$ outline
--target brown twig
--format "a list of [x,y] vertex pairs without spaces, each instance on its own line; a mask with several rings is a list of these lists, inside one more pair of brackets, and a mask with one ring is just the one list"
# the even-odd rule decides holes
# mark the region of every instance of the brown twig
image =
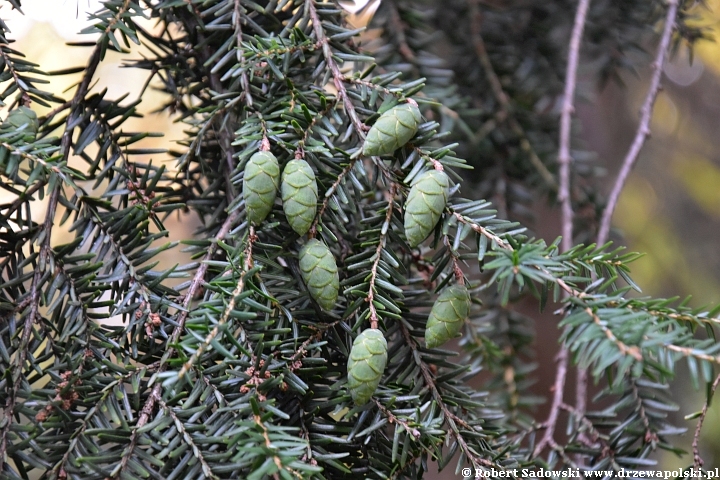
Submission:
[[[324,32],[321,21],[316,8],[314,0],[308,0],[307,5],[308,10],[317,42],[321,43],[324,60],[331,73],[336,90],[344,109],[348,115],[361,142],[365,140],[365,134],[366,126],[359,118],[354,106],[347,93],[344,83],[346,78],[342,73],[333,56],[329,42]],[[318,224],[329,203],[330,198],[348,173],[352,170],[356,162],[361,158],[359,154],[351,158],[349,164],[343,169],[326,193],[321,207],[318,211],[309,231],[310,238],[313,238],[316,234]],[[384,165],[380,161],[379,165]]]
[[633,379],[631,382],[632,390],[634,399],[637,404],[638,408],[638,412],[642,420],[645,431],[645,441],[648,442],[657,440],[657,436],[655,432],[652,431],[647,413],[643,405],[637,385]]
[[[253,415],[253,419],[256,425],[261,429],[265,445],[265,447],[269,450],[275,451],[276,449],[269,437],[269,433],[267,428],[259,415]],[[283,466],[282,462],[279,456],[273,454],[272,459],[279,471],[285,470],[297,478],[303,478],[300,473],[288,467]],[[277,472],[272,475],[275,480],[279,480],[281,478]]]
[[692,446],[694,462],[694,467],[697,471],[705,464],[700,455],[699,448],[699,443],[701,430],[709,408],[711,401],[720,382],[720,375],[718,375],[712,385],[708,397],[703,406],[702,411],[697,424],[693,438]]
[[[51,245],[51,237],[55,214],[59,200],[62,186],[62,182],[57,182],[49,195],[42,233],[43,237],[37,264],[34,273],[30,291],[31,304],[29,313],[25,318],[18,352],[14,362],[15,366],[12,373],[12,391],[7,397],[5,408],[5,423],[0,436],[0,471],[3,471],[7,448],[7,436],[12,424],[17,394],[23,377],[22,370],[27,357],[27,350],[32,332],[32,327],[39,315],[40,285],[50,253]],[[86,68],[81,81],[71,102],[72,113],[68,118],[61,142],[61,151],[62,157],[65,161],[69,160],[69,155],[72,142],[72,133],[74,129],[72,114],[82,101],[87,93],[94,74],[100,62],[103,50],[99,42],[95,48]],[[103,36],[107,35],[112,29],[129,7],[130,0],[126,0],[103,32]]]
[[354,106],[348,96],[345,86],[343,82],[344,76],[340,70],[333,56],[329,42],[325,34],[318,14],[316,9],[314,0],[309,0],[307,4],[310,17],[313,24],[313,28],[317,41],[321,42],[323,55],[327,66],[329,68],[333,78],[333,83],[342,102],[344,108],[355,128],[357,134],[361,140],[365,140],[365,126],[358,116]]
[[392,24],[392,30],[397,40],[398,50],[404,59],[409,62],[414,63],[416,60],[415,54],[408,44],[405,32],[406,30],[406,25],[403,21],[400,15],[395,2],[389,2],[390,21]]
[[560,124],[559,151],[558,161],[560,166],[560,182],[558,198],[561,204],[562,216],[562,250],[567,251],[572,248],[573,232],[573,215],[570,191],[570,169],[572,160],[570,151],[571,133],[571,119],[574,112],[574,99],[581,41],[589,6],[591,0],[579,0],[570,42],[569,52],[565,80],[565,88],[563,98]]
[[373,398],[372,400],[383,414],[387,418],[389,423],[395,423],[401,425],[413,438],[417,440],[421,435],[420,431],[416,428],[412,427],[404,420],[396,416],[387,408],[381,403],[377,399]]
[[663,33],[652,67],[654,71],[648,91],[641,109],[641,118],[633,141],[623,161],[622,167],[614,184],[606,206],[603,212],[597,241],[598,245],[602,245],[608,240],[611,220],[618,201],[627,179],[637,160],[640,152],[646,140],[650,134],[649,126],[652,116],[655,101],[661,87],[662,69],[670,43],[678,10],[678,0],[668,0],[668,6]]
[[512,112],[512,105],[493,66],[487,51],[481,32],[482,15],[479,6],[479,0],[468,0],[471,35],[476,54],[483,68],[487,80],[496,99],[500,106],[500,111],[497,116],[497,121],[507,121],[514,134],[520,139],[520,147],[527,155],[532,165],[551,189],[556,190],[557,184],[554,177],[539,157],[533,148],[526,133]]
[[358,158],[355,158],[340,172],[330,188],[326,191],[324,199],[317,213],[309,230],[308,236],[311,238],[315,237],[317,230],[317,226],[329,204],[330,199],[345,177],[354,166]]
[[394,203],[394,198],[397,192],[398,186],[396,183],[392,183],[389,191],[385,194],[387,202],[387,206],[385,219],[381,228],[381,232],[375,252],[375,258],[372,265],[368,289],[368,294],[366,298],[370,312],[370,322],[372,330],[378,328],[378,317],[376,308],[374,304],[374,292],[377,275],[378,266],[381,259],[381,254],[385,244],[385,240],[390,227],[390,223],[392,219]]

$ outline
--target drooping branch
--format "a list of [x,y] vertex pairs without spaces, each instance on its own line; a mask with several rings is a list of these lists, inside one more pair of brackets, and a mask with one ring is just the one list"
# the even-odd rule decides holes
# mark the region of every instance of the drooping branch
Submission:
[[434,400],[442,411],[445,419],[451,431],[449,432],[457,441],[461,451],[472,464],[474,468],[493,468],[498,471],[506,469],[501,466],[481,457],[471,449],[460,430],[458,424],[469,430],[473,430],[467,423],[452,412],[443,399],[439,389],[428,366],[422,359],[419,352],[417,343],[404,323],[400,320],[399,324],[403,337],[406,343],[413,351],[412,356],[421,372],[424,381],[427,387],[430,391]]
[[[572,248],[573,242],[573,211],[571,193],[571,165],[572,159],[570,150],[571,134],[571,122],[574,109],[574,101],[581,42],[588,12],[590,0],[579,0],[570,41],[560,124],[559,149],[558,161],[560,169],[558,199],[561,204],[561,218],[562,230],[561,251],[566,252]],[[563,398],[569,359],[569,349],[564,345],[558,354],[556,375],[553,387],[553,398],[548,418],[545,423],[546,429],[543,436],[536,446],[534,455],[539,455],[549,442],[554,442],[554,435]]]
[[614,184],[601,218],[597,243],[602,246],[608,239],[612,217],[618,201],[629,175],[638,159],[641,150],[650,134],[650,123],[656,99],[661,87],[662,72],[672,36],[678,11],[678,0],[668,0],[668,4],[664,27],[659,46],[652,66],[653,74],[650,85],[641,110],[641,118],[633,141],[624,159],[620,170]]
[[[182,304],[183,310],[178,314],[177,323],[171,335],[168,349],[162,358],[158,373],[162,373],[167,367],[167,360],[175,354],[175,348],[171,345],[177,345],[180,337],[184,330],[185,322],[189,313],[189,307],[191,302],[204,280],[209,265],[208,261],[213,257],[219,242],[227,236],[234,226],[239,216],[237,209],[228,216],[218,232],[215,236],[215,240],[211,245],[199,266],[186,292]],[[119,478],[125,470],[139,439],[138,429],[142,428],[149,420],[156,403],[162,396],[162,382],[156,382],[145,403],[129,441],[129,443],[124,452],[120,463],[113,472],[112,478]]]
[[567,68],[566,66],[565,87],[563,97],[560,123],[559,150],[558,160],[560,168],[560,173],[558,199],[561,204],[562,224],[562,250],[567,251],[572,248],[573,240],[573,215],[571,193],[571,181],[570,176],[572,159],[571,154],[571,124],[574,111],[574,100],[581,42],[589,6],[591,0],[579,0],[570,41]]
[[[12,374],[12,390],[7,397],[5,408],[5,424],[0,435],[0,471],[3,471],[7,449],[7,437],[12,424],[17,396],[23,377],[22,370],[27,358],[27,351],[33,328],[39,314],[41,280],[44,275],[50,255],[52,231],[55,219],[55,214],[60,198],[63,182],[55,182],[48,199],[44,222],[42,227],[40,252],[30,288],[30,309],[23,322],[22,333],[17,355],[14,359],[14,368]],[[72,142],[72,134],[75,128],[75,119],[74,114],[87,95],[93,77],[101,60],[104,49],[102,45],[106,36],[110,34],[130,6],[130,0],[125,0],[119,10],[108,23],[97,44],[84,71],[81,81],[71,101],[71,112],[67,119],[61,142],[61,157],[65,162],[69,161],[69,155]]]
[[712,385],[706,401],[704,404],[694,433],[692,445],[694,467],[697,471],[704,466],[704,462],[700,455],[699,444],[700,436],[703,424],[707,415],[708,409],[720,382],[720,375],[718,375]]

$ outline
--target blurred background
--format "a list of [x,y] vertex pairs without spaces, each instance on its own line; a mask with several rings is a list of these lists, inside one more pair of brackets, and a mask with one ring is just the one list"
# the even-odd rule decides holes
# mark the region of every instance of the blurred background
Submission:
[[[614,217],[614,224],[622,233],[629,249],[647,254],[633,265],[633,278],[646,295],[665,297],[694,295],[690,304],[697,307],[720,302],[720,43],[705,41],[698,44],[691,59],[687,51],[680,49],[665,67],[663,89],[658,98],[651,127],[652,134],[624,191]],[[622,84],[611,82],[599,91],[595,82],[583,81],[581,72],[577,116],[582,125],[581,137],[586,149],[596,152],[595,163],[606,170],[606,193],[634,135],[639,109],[646,92],[650,68],[622,75]],[[88,26],[87,13],[99,9],[97,0],[34,0],[23,5],[23,16],[3,2],[0,15],[12,31],[15,47],[46,72],[82,65],[87,62],[87,49],[67,46],[66,42],[85,40],[79,32]],[[160,101],[160,93],[149,91],[139,108],[145,117],[131,120],[127,127],[139,131],[165,132],[165,138],[149,138],[144,145],[153,148],[179,148],[175,142],[183,137],[183,125],[174,122],[167,112],[153,113]],[[122,58],[129,58],[109,51],[96,76],[95,90],[107,88],[112,99],[129,93],[129,100],[138,97],[146,81],[145,72],[122,68]],[[715,403],[705,422],[703,441],[703,455],[708,468],[720,466],[720,401]],[[676,421],[691,430],[684,437],[688,451],[696,421],[684,421],[682,416],[700,409],[704,396],[686,384],[681,374],[675,385],[677,399],[683,402]],[[554,211],[538,206],[535,231],[551,242],[559,233],[559,222]],[[187,237],[197,225],[195,218],[171,218],[166,224],[173,240]],[[697,22],[713,29],[720,21],[720,0],[708,0]],[[62,92],[74,85],[75,79],[70,76],[51,77],[47,90]],[[689,460],[666,456],[661,460],[666,468],[686,467]],[[546,395],[551,379],[547,378],[537,386],[537,393]],[[164,258],[169,263],[181,262],[177,249]],[[370,7],[355,23],[364,24],[375,9]],[[38,203],[33,214],[41,216],[45,207]],[[42,106],[33,105],[40,116],[46,111]],[[540,373],[553,375],[551,364]],[[134,59],[142,55],[142,48],[135,48]],[[363,6],[349,4],[350,11]],[[153,161],[167,161],[161,156]],[[649,55],[643,63],[649,65]]]

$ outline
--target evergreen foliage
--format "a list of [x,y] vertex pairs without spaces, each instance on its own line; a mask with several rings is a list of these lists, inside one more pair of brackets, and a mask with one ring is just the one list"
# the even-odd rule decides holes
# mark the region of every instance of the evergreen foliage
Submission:
[[[363,46],[338,3],[309,0],[107,0],[87,32],[88,64],[52,74],[83,73],[70,98],[40,89],[45,72],[11,47],[7,26],[1,23],[2,99],[12,111],[0,129],[0,186],[15,198],[0,207],[0,453],[3,479],[105,479],[420,478],[434,468],[500,470],[518,467],[632,469],[653,464],[654,450],[676,451],[672,437],[684,431],[667,419],[674,406],[667,387],[683,361],[697,385],[713,383],[720,354],[715,338],[720,308],[698,311],[674,300],[632,297],[628,264],[639,255],[592,242],[603,200],[593,191],[592,168],[576,154],[574,206],[591,214],[575,219],[578,245],[568,251],[529,236],[524,227],[504,217],[528,219],[527,203],[544,194],[553,202],[557,191],[557,115],[552,107],[561,89],[574,1],[384,0],[372,24],[373,39]],[[561,403],[568,436],[541,443],[544,421],[533,417],[533,321],[505,307],[527,295],[536,298],[540,308],[559,308],[558,327],[575,363],[603,385],[603,394],[584,409]],[[148,71],[148,85],[163,92],[165,106],[187,124],[187,137],[172,155],[178,168],[140,159],[166,154],[136,145],[153,132],[128,132],[122,127],[142,102],[91,89],[95,73],[109,50],[128,53],[127,67]],[[669,5],[657,0],[596,1],[590,11],[584,45],[602,82],[635,59],[626,56],[665,15]],[[181,244],[166,241],[165,219],[174,214],[196,214],[203,227]],[[674,40],[692,42],[703,35],[686,24],[690,1],[681,3]],[[171,248],[190,252],[193,262],[159,270],[157,256]],[[54,233],[62,226],[73,233],[69,244],[57,244]],[[140,59],[129,52],[131,43],[145,45],[152,54]],[[53,109],[37,121],[27,108],[37,104]],[[440,345],[461,331],[461,352]],[[430,322],[452,324],[445,333],[425,332]],[[48,209],[38,218],[30,205],[43,201]],[[472,166],[476,174],[464,183],[459,174]],[[82,169],[69,166],[71,156],[81,159]],[[382,144],[368,150],[366,140]]]

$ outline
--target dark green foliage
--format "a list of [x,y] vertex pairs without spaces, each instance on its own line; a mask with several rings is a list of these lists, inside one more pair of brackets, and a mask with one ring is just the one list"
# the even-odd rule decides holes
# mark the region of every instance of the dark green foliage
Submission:
[[9,113],[1,128],[7,132],[22,131],[27,133],[27,137],[24,141],[32,142],[35,138],[39,126],[37,114],[31,109],[25,106],[21,106],[9,112]]
[[[706,313],[669,300],[632,297],[628,264],[638,255],[590,244],[559,254],[557,244],[531,238],[523,227],[502,217],[529,218],[527,204],[555,191],[556,119],[551,107],[561,85],[573,1],[500,2],[387,0],[373,20],[381,29],[371,42],[358,41],[337,3],[306,0],[106,1],[93,18],[87,63],[55,74],[83,72],[70,94],[40,91],[45,73],[10,47],[6,25],[0,22],[2,100],[11,112],[0,130],[0,188],[12,198],[0,206],[0,476],[9,479],[110,479],[421,478],[434,469],[544,467],[632,468],[647,464],[654,449],[674,450],[671,437],[681,432],[666,416],[674,406],[666,388],[683,361],[697,385],[713,380],[718,359],[716,308]],[[516,313],[513,304],[535,299],[539,307],[562,311],[562,342],[603,387],[601,411],[593,401],[585,413],[568,409],[568,438],[561,445],[533,454],[543,419],[535,418],[527,388],[534,382],[534,320]],[[185,123],[187,136],[174,151],[145,148],[143,141],[154,132],[129,132],[125,120],[141,115],[145,95],[133,101],[90,88],[108,51],[124,54],[126,67],[146,71],[149,86],[162,94],[165,108]],[[594,2],[585,45],[605,73],[663,13],[665,2]],[[182,243],[167,241],[169,215],[200,219],[201,227]],[[479,30],[506,98],[493,89],[477,36]],[[460,353],[431,348],[454,336],[461,323],[467,326]],[[576,222],[580,240],[592,238],[593,217]],[[26,108],[32,102],[53,109],[36,122]],[[595,205],[589,187],[579,191],[575,205]],[[280,179],[279,165],[284,165],[283,213],[276,201]],[[575,173],[591,183],[590,170],[579,161]],[[476,167],[470,181],[458,176],[469,164]],[[132,44],[144,44],[143,56],[127,52]],[[469,296],[479,304],[467,320]],[[497,200],[499,214],[480,196]],[[158,24],[150,31],[143,27],[147,17]],[[64,243],[58,241],[61,228],[71,233]],[[679,32],[690,32],[682,17]]]

